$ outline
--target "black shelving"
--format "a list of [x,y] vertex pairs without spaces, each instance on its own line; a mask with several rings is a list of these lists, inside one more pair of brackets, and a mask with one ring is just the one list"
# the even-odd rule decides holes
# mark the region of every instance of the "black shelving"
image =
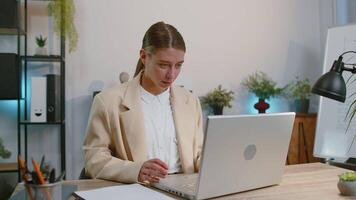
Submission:
[[25,121],[21,121],[20,124],[27,125],[60,125],[65,124],[65,121],[48,122],[37,122]]
[[24,60],[28,61],[29,62],[61,62],[65,59],[62,56],[58,55],[43,56],[37,55],[33,55],[35,56],[21,56],[21,59]]
[[19,34],[20,35],[25,35],[26,33],[23,29],[19,28],[0,28],[0,35],[13,35],[15,36]]
[[[60,137],[60,159],[61,157],[60,165],[61,171],[65,171],[66,162],[65,159],[65,145],[66,147],[65,138],[65,112],[65,75],[65,40],[61,33],[60,40],[60,55],[48,55],[44,56],[40,55],[31,55],[31,56],[27,54],[27,35],[25,34],[25,51],[24,55],[20,57],[21,62],[23,67],[24,77],[24,87],[27,88],[28,71],[32,69],[30,69],[29,63],[36,62],[44,62],[59,63],[60,71],[60,93],[61,105],[60,120],[53,122],[31,122],[29,118],[28,111],[29,110],[26,102],[24,103],[23,108],[19,107],[22,112],[21,120],[18,121],[19,127],[18,131],[20,134],[24,134],[24,155],[26,163],[28,159],[27,145],[28,135],[28,126],[52,126],[54,125],[59,127]],[[28,99],[27,90],[25,89],[24,99]],[[25,13],[27,13],[26,1],[34,1],[32,0],[25,0]],[[27,20],[25,20],[25,32],[27,31]],[[37,0],[46,3],[50,2],[47,0]],[[24,16],[27,18],[27,15]]]
[[[0,98],[0,101],[15,100],[16,100],[17,102],[18,98]],[[24,98],[20,98],[20,100],[26,100]]]
[[[60,134],[60,165],[61,171],[65,171],[66,162],[65,149],[66,144],[65,139],[65,64],[65,40],[62,33],[60,37],[60,55],[55,55],[41,56],[39,55],[29,56],[27,50],[27,37],[28,1],[40,1],[47,3],[53,0],[15,0],[24,6],[18,7],[17,20],[18,27],[12,28],[0,28],[0,35],[12,35],[17,38],[17,55],[19,55],[18,63],[19,69],[18,78],[19,82],[18,87],[18,99],[0,99],[1,100],[17,100],[17,154],[24,156],[26,163],[28,160],[28,134],[29,136],[28,126],[58,126]],[[60,71],[60,96],[61,102],[60,120],[52,122],[31,122],[29,118],[29,112],[28,103],[29,97],[27,93],[27,84],[29,77],[28,71],[31,70],[29,64],[32,62],[44,62],[59,63]],[[0,163],[0,172],[16,172],[20,173],[16,162],[14,163]],[[20,27],[20,21],[23,21],[22,27]],[[20,175],[19,173],[19,181],[21,181]],[[25,93],[21,93],[22,89]],[[24,141],[21,141],[23,137]]]

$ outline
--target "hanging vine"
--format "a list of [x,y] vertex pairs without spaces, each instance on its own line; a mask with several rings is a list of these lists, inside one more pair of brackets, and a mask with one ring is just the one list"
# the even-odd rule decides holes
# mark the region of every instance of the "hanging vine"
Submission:
[[[78,39],[78,34],[74,23],[75,9],[74,1],[72,0],[57,0],[55,1],[51,1],[48,5],[48,10],[50,15],[53,16],[54,22],[54,32],[58,34],[59,35],[61,35],[61,30],[63,34],[63,35],[68,42],[69,46],[69,52],[72,52],[76,50]],[[62,10],[63,7],[63,12]],[[63,19],[63,24],[62,22]]]

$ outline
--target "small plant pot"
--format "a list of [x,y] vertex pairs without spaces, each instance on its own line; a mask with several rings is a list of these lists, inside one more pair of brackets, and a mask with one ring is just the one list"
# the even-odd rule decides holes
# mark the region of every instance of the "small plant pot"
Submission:
[[338,188],[341,194],[341,195],[348,196],[356,196],[356,181],[339,181],[337,185]]
[[309,109],[310,100],[308,99],[297,99],[296,101],[295,99],[296,112],[303,113],[308,113]]
[[212,106],[211,109],[212,107],[212,111],[214,115],[222,115],[223,113],[223,106]]
[[48,55],[48,52],[46,47],[37,47],[35,51],[35,55],[39,55],[44,56]]

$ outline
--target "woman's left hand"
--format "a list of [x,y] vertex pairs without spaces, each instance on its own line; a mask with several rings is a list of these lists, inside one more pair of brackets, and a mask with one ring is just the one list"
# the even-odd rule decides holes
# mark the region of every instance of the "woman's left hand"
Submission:
[[168,173],[168,166],[164,162],[159,159],[155,158],[156,159],[147,160],[149,161],[144,162],[139,173],[138,180],[139,182],[148,183],[154,183],[159,182],[160,177],[161,178],[165,178],[165,177]]

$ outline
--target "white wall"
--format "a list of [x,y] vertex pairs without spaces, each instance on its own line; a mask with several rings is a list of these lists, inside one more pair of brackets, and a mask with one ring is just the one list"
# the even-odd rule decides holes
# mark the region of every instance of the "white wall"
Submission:
[[[233,108],[224,111],[228,114],[247,113],[251,104],[248,100],[252,97],[240,86],[240,82],[249,74],[257,70],[261,70],[267,73],[281,85],[285,84],[295,76],[308,77],[314,82],[321,72],[321,48],[320,5],[318,0],[271,0],[261,1],[257,0],[243,1],[230,0],[218,1],[214,0],[178,1],[157,0],[153,1],[125,0],[107,0],[100,3],[94,0],[76,0],[76,22],[80,37],[77,51],[67,56],[67,128],[68,138],[68,157],[68,168],[73,170],[71,174],[77,176],[82,165],[81,144],[83,139],[91,101],[91,92],[98,89],[105,88],[117,81],[120,71],[128,71],[132,76],[138,57],[138,53],[144,33],[151,24],[162,20],[177,27],[185,38],[187,49],[183,71],[176,83],[182,84],[199,96],[204,94],[219,84],[231,89],[236,93]],[[279,107],[274,111],[285,111],[289,109],[285,101],[281,100],[276,100]],[[311,109],[315,110],[315,104]]]
[[[68,178],[77,178],[83,165],[82,144],[92,98],[92,91],[103,89],[117,82],[119,72],[126,71],[132,75],[137,62],[139,50],[144,33],[151,24],[162,20],[177,27],[185,39],[187,50],[183,70],[177,82],[192,90],[196,95],[201,96],[219,84],[235,91],[235,100],[231,109],[224,109],[226,114],[250,113],[254,97],[240,86],[240,82],[248,75],[258,70],[264,71],[282,86],[297,75],[301,77],[309,77],[313,83],[321,73],[323,49],[326,28],[333,22],[329,12],[333,7],[333,0],[248,0],[197,0],[193,1],[185,0],[180,1],[166,0],[143,1],[139,0],[107,0],[103,1],[91,0],[76,0],[76,24],[79,34],[78,50],[71,54],[67,54],[66,65],[66,112],[67,134],[67,172]],[[288,103],[284,100],[273,99],[271,112],[289,111]],[[316,101],[313,102],[312,111],[316,111]],[[48,20],[42,23],[50,27]]]

